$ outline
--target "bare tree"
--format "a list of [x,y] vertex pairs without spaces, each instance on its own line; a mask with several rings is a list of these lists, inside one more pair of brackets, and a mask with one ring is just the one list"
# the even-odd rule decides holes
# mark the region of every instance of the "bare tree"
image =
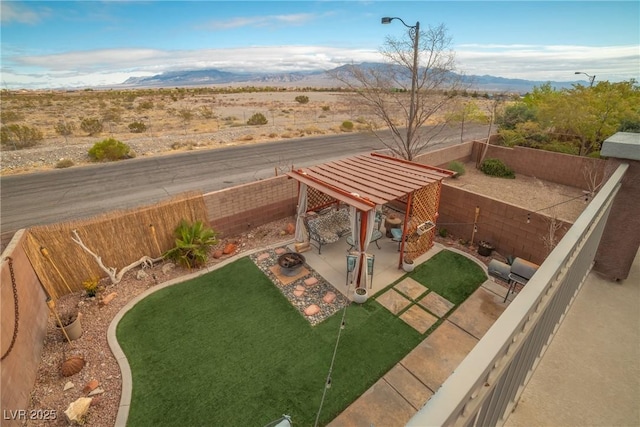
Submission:
[[548,256],[556,246],[559,240],[558,236],[556,234],[558,231],[564,229],[564,223],[558,219],[556,211],[552,211],[551,216],[547,217],[543,217],[547,225],[547,232],[541,236],[541,239],[545,248]]
[[[391,131],[391,141],[383,139],[376,129],[375,123],[369,127],[379,140],[397,156],[411,160],[421,153],[431,141],[441,133],[447,123],[446,118],[439,118],[437,125],[421,131],[425,124],[435,122],[436,114],[448,104],[462,87],[460,75],[454,73],[455,53],[450,49],[451,39],[448,35],[446,27],[442,24],[415,35],[415,28],[408,30],[408,37],[398,40],[388,36],[381,51],[385,60],[385,64],[352,64],[332,70],[328,73],[361,96],[362,107],[368,107],[372,115],[383,122]],[[413,45],[418,36],[418,46]]]

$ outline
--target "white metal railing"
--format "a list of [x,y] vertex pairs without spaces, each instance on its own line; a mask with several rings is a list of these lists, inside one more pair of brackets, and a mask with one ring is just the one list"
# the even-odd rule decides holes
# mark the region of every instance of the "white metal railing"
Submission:
[[619,166],[523,289],[442,386],[409,422],[407,426],[489,426],[502,425],[512,409],[591,269],[593,262],[612,204],[628,166],[624,164]]

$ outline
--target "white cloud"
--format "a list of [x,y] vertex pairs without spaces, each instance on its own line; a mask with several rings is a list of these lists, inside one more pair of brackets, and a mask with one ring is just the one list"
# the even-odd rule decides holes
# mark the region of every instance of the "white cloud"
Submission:
[[[292,46],[260,47],[256,46],[236,49],[217,49],[169,51],[156,49],[107,49],[67,52],[55,54],[22,56],[16,52],[3,56],[2,76],[5,87],[24,87],[31,88],[108,85],[121,83],[129,77],[154,75],[167,71],[199,69],[215,69],[234,71],[290,72],[333,68],[347,63],[374,62],[383,60],[377,50],[335,48],[316,46]],[[586,47],[582,46],[477,45],[462,45],[457,47],[456,54],[458,70],[470,75],[476,74],[544,81],[572,81],[581,79],[573,73],[580,70],[611,81],[639,79],[640,59],[637,46]]]
[[17,2],[1,1],[0,4],[0,14],[1,22],[6,23],[16,22],[24,24],[36,24],[49,14],[49,10],[45,8],[33,9]]
[[259,16],[234,18],[226,20],[212,21],[204,25],[204,28],[214,30],[222,30],[245,27],[262,27],[271,26],[276,27],[283,24],[290,25],[302,25],[308,22],[314,18],[314,14],[303,13],[298,14],[280,15]]

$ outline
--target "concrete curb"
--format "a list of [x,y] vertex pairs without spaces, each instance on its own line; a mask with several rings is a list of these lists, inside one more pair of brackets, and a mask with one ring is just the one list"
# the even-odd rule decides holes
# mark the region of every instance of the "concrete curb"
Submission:
[[211,272],[223,267],[241,258],[251,255],[255,253],[279,247],[290,245],[294,240],[287,240],[266,247],[240,253],[229,258],[213,266],[205,268],[196,272],[167,281],[157,285],[149,289],[128,302],[115,316],[108,327],[107,334],[107,340],[112,353],[116,359],[120,369],[122,382],[121,397],[115,424],[116,427],[125,427],[127,423],[132,393],[132,374],[128,361],[117,340],[116,333],[117,325],[126,313],[142,300],[148,296],[160,290],[178,283],[184,282]]

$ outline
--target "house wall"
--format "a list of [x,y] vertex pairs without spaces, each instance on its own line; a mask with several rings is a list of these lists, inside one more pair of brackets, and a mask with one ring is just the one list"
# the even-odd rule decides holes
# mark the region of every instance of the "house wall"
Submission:
[[49,311],[46,302],[46,296],[22,246],[24,238],[24,230],[20,230],[14,236],[3,253],[1,265],[1,293],[0,306],[2,315],[0,349],[3,355],[9,349],[13,334],[15,322],[15,310],[11,274],[7,257],[11,257],[18,297],[18,331],[14,346],[1,363],[0,402],[3,415],[2,426],[20,426],[25,420],[11,419],[11,411],[26,410],[29,405],[30,393],[35,382],[46,332]]

